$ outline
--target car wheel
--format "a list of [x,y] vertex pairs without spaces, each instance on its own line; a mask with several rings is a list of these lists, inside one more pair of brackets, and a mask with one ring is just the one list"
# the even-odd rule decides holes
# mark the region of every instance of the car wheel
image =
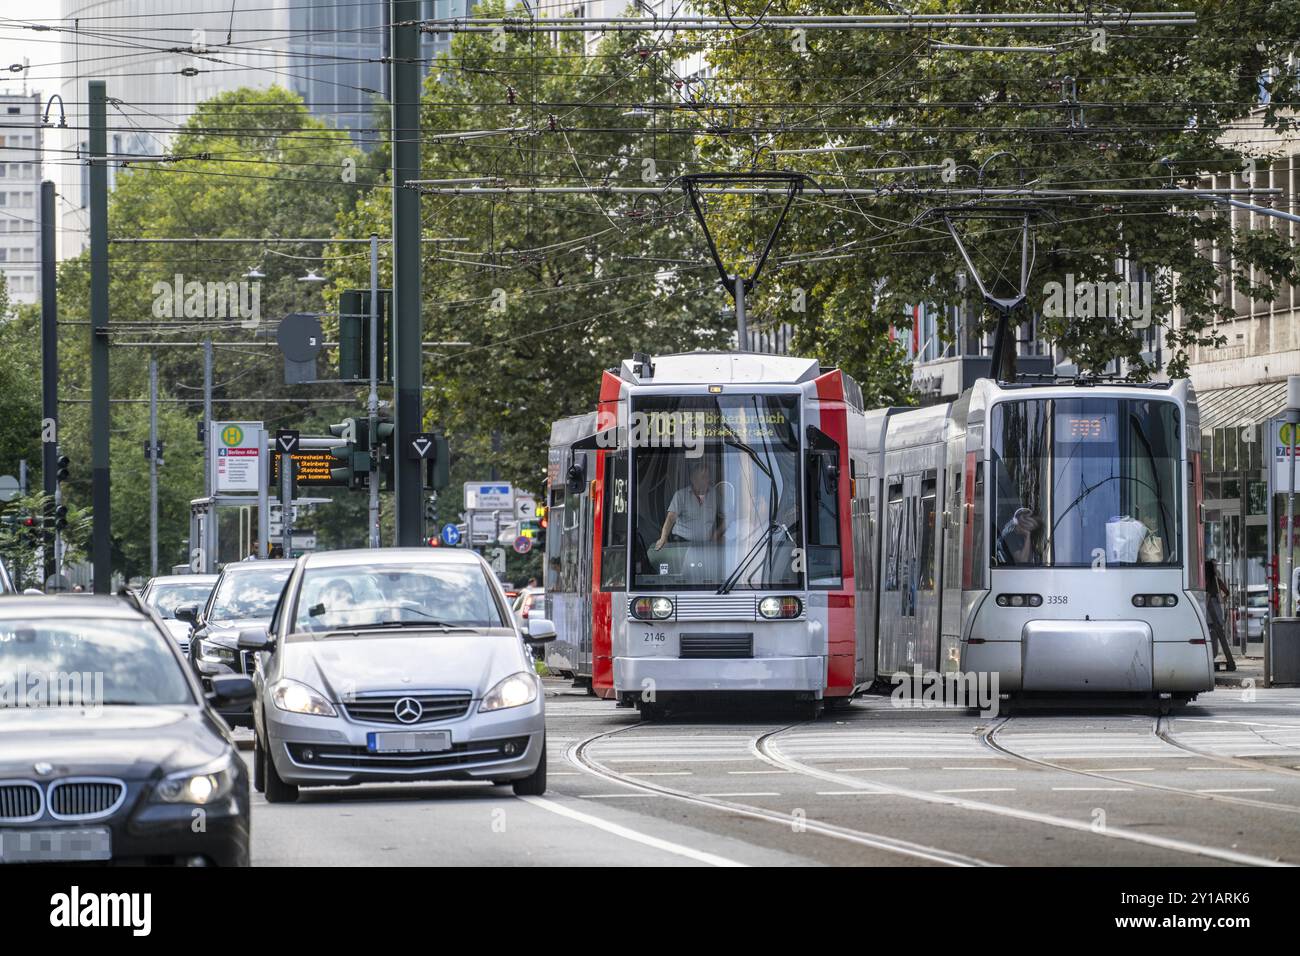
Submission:
[[266,763],[267,755],[261,745],[259,736],[255,733],[254,738],[253,771],[253,789],[260,794],[265,792]]
[[514,781],[512,785],[514,793],[519,796],[540,796],[544,794],[547,788],[547,761],[545,739],[543,735],[541,746],[541,756],[535,771],[527,777]]
[[299,795],[299,789],[297,785],[287,783],[281,778],[269,753],[264,753],[263,759],[265,788],[264,795],[269,803],[282,803],[295,802]]

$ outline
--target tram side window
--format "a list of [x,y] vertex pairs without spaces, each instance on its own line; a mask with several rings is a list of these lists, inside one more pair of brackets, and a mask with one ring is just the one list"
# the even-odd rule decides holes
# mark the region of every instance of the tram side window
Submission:
[[930,592],[935,590],[936,578],[935,572],[936,506],[936,482],[934,478],[928,478],[923,483],[920,502],[921,512],[921,526],[920,531],[921,541],[918,559],[919,565],[917,584],[919,590]]
[[900,565],[901,561],[904,507],[903,498],[903,487],[901,482],[889,484],[887,495],[886,534],[885,582],[884,591],[898,591],[900,587]]
[[604,492],[602,512],[603,536],[601,559],[601,590],[624,590],[626,585],[628,525],[628,457],[626,451],[606,453]]
[[548,508],[548,531],[546,543],[546,569],[544,586],[547,593],[556,593],[564,590],[562,582],[562,570],[564,539],[563,534],[565,511],[562,494],[557,495],[552,491],[552,502]]
[[806,496],[809,510],[807,571],[809,587],[837,587],[841,584],[840,521],[838,455],[824,452],[809,454],[806,470],[807,490]]
[[978,588],[983,587],[985,560],[985,487],[984,462],[976,462],[973,495],[973,518],[971,530],[972,551],[971,564],[971,587]]

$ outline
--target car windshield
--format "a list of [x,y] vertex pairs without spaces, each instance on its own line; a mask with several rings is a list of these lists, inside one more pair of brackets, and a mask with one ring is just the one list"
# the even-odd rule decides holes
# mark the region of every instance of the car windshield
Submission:
[[223,573],[217,587],[207,619],[213,621],[270,618],[285,583],[291,573],[292,567],[281,567],[269,569],[242,569]]
[[158,611],[161,616],[167,619],[174,619],[176,608],[183,605],[192,604],[202,605],[208,599],[213,587],[212,582],[196,583],[159,584],[150,588],[147,603]]
[[1171,401],[1091,398],[1011,400],[994,405],[991,419],[994,516],[991,539],[993,567],[1042,566],[1068,567],[1181,565],[1179,407]]
[[193,705],[194,699],[180,663],[166,645],[166,638],[149,621],[95,618],[0,619],[0,708],[117,705]]
[[310,568],[304,574],[296,608],[295,631],[326,631],[378,626],[426,624],[476,628],[507,627],[485,571],[477,563],[459,564],[360,565]]
[[1252,592],[1247,595],[1247,607],[1262,609],[1268,607],[1268,596],[1266,592]]

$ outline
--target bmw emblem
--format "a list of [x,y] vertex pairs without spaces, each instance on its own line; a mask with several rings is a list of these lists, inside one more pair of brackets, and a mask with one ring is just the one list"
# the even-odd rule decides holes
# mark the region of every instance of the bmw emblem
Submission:
[[48,762],[42,761],[34,764],[33,769],[37,775],[44,776],[52,773],[54,768],[52,764]]

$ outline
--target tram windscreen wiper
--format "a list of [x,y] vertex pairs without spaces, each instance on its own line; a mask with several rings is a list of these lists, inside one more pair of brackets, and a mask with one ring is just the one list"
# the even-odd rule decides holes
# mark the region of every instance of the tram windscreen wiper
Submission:
[[716,594],[723,595],[732,591],[742,575],[755,556],[770,540],[774,532],[780,530],[791,538],[788,528],[784,525],[773,522],[738,563],[717,589]]

